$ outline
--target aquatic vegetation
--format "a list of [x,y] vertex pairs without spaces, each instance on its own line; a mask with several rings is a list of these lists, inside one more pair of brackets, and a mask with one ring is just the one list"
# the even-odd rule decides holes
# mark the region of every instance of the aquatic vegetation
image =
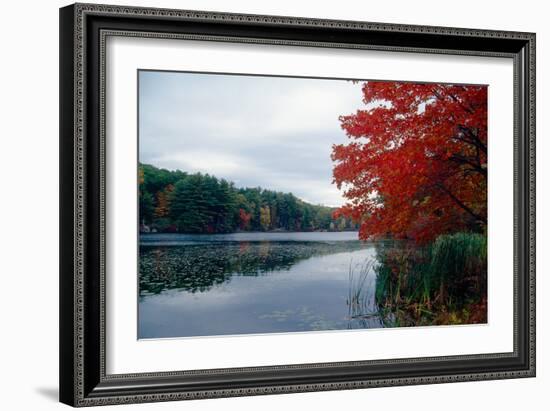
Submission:
[[[388,240],[371,243],[356,241],[329,241],[339,233],[314,233],[318,241],[265,241],[265,237],[281,238],[277,233],[262,233],[255,236],[243,233],[238,235],[244,241],[183,238],[181,242],[162,237],[163,241],[143,243],[140,247],[139,275],[141,336],[163,335],[168,336],[353,329],[448,324],[470,324],[487,322],[486,282],[486,240],[483,235],[464,233],[442,236],[431,244],[421,247],[413,242]],[[168,330],[162,326],[169,318],[172,325]],[[172,311],[175,303],[182,306],[176,311]]]
[[237,242],[206,242],[191,244],[184,246],[140,246],[139,272],[140,286],[140,295],[155,294],[168,289],[182,289],[193,292],[205,292],[214,285],[229,281],[233,275],[254,276],[259,276],[269,272],[287,270],[295,264],[310,257],[357,250],[365,247],[364,243],[357,241],[323,242]]
[[375,268],[376,262],[373,258],[359,263],[351,263],[349,269],[348,278],[349,276],[349,288],[346,303],[348,307],[348,329],[359,328],[378,328],[383,326],[378,309],[375,303],[375,287],[376,275]]
[[424,247],[419,247],[408,242],[397,242],[392,246],[381,244],[377,247],[377,258],[380,263],[377,267],[376,300],[389,326],[405,326],[443,324],[486,323],[487,309],[487,240],[485,235],[473,233],[457,233],[437,237],[435,241]]
[[[240,233],[223,237],[227,241],[213,241],[209,238],[174,235],[180,240],[162,235],[168,245],[160,245],[160,241],[152,241],[140,247],[139,338],[149,338],[282,332],[293,332],[359,329],[384,326],[379,320],[375,322],[356,311],[356,318],[350,319],[346,302],[350,291],[350,275],[348,268],[351,261],[356,261],[356,274],[352,272],[352,289],[359,287],[363,289],[352,291],[354,304],[376,310],[373,297],[374,284],[373,269],[363,282],[359,275],[363,262],[370,261],[375,257],[374,244],[345,240],[341,233],[310,233],[308,241],[296,240],[304,237],[296,233],[279,234],[275,233]],[[277,241],[264,241],[270,237]],[[278,241],[285,236],[288,241]],[[246,239],[234,242],[235,238]]]

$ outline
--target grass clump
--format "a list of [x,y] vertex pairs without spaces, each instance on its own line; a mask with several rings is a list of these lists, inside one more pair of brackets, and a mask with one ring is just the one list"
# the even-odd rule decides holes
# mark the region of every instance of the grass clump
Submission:
[[487,239],[485,235],[474,233],[456,233],[438,236],[432,243],[421,247],[409,242],[384,243],[377,249],[379,265],[377,267],[376,301],[388,321],[388,325],[406,326],[417,325],[479,323],[486,322],[487,268]]

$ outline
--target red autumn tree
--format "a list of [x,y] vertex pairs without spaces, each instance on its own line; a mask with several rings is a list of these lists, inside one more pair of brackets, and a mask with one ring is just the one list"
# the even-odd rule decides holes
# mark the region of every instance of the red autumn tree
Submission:
[[461,231],[483,231],[487,223],[487,87],[458,85],[385,82],[367,82],[362,87],[364,108],[354,114],[340,117],[341,125],[351,141],[347,144],[333,145],[332,159],[335,163],[333,171],[334,181],[349,201],[334,214],[350,217],[360,224],[360,239],[389,235],[400,238],[413,238],[420,242],[430,241],[440,234]]
[[251,213],[247,213],[243,208],[239,208],[239,228],[242,230],[248,229],[249,225],[252,215]]

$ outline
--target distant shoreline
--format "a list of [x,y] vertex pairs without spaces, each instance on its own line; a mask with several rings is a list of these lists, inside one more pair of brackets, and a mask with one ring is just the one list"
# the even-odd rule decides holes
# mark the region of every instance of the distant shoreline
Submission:
[[277,233],[281,234],[288,233],[331,233],[350,232],[354,232],[358,233],[360,230],[354,230],[351,229],[347,230],[315,230],[305,231],[283,230],[254,231],[237,231],[222,233],[202,233],[180,232],[139,232],[140,236],[143,235],[156,235],[160,234],[165,235],[192,235],[209,236],[239,234],[260,234]]

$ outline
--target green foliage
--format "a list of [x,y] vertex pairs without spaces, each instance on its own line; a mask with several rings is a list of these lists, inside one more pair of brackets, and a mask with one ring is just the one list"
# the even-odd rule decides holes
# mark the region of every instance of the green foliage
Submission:
[[141,223],[147,223],[151,222],[153,215],[153,199],[152,195],[148,192],[140,192],[139,201],[139,205],[140,219]]
[[[390,312],[399,325],[405,325],[409,322],[417,325],[423,321],[427,324],[438,323],[482,322],[486,317],[486,312],[481,312],[486,303],[487,283],[487,239],[485,235],[474,233],[456,233],[438,236],[432,243],[420,248],[408,242],[385,242],[378,244],[377,251],[379,264],[376,269],[377,277],[375,298],[381,309]],[[472,313],[472,307],[478,307],[478,312]]]
[[212,199],[208,199],[204,194],[205,182],[201,175],[193,175],[176,182],[171,204],[170,215],[178,230],[191,233],[199,233],[204,231],[211,224],[212,210],[216,204],[209,204],[210,200],[215,201]]
[[140,164],[140,174],[142,174],[143,180],[142,185],[144,190],[152,194],[156,193],[160,191],[170,184],[174,184],[181,179],[185,178],[187,174],[178,170],[172,171],[157,168],[151,165],[144,164]]
[[487,239],[485,235],[470,233],[456,233],[451,235],[444,235],[437,237],[431,248],[431,260],[432,282],[440,285],[440,292],[442,298],[455,295],[462,291],[460,285],[462,285],[464,279],[477,280],[475,285],[479,292],[481,287],[485,287],[486,279]]
[[255,231],[277,230],[282,231],[353,230],[357,228],[356,224],[350,220],[342,217],[334,220],[332,216],[334,209],[328,207],[306,203],[290,193],[282,193],[258,188],[236,188],[233,183],[205,174],[188,174],[181,171],[171,171],[157,168],[143,163],[140,167],[140,220],[158,232],[204,233],[226,233],[238,230]]

